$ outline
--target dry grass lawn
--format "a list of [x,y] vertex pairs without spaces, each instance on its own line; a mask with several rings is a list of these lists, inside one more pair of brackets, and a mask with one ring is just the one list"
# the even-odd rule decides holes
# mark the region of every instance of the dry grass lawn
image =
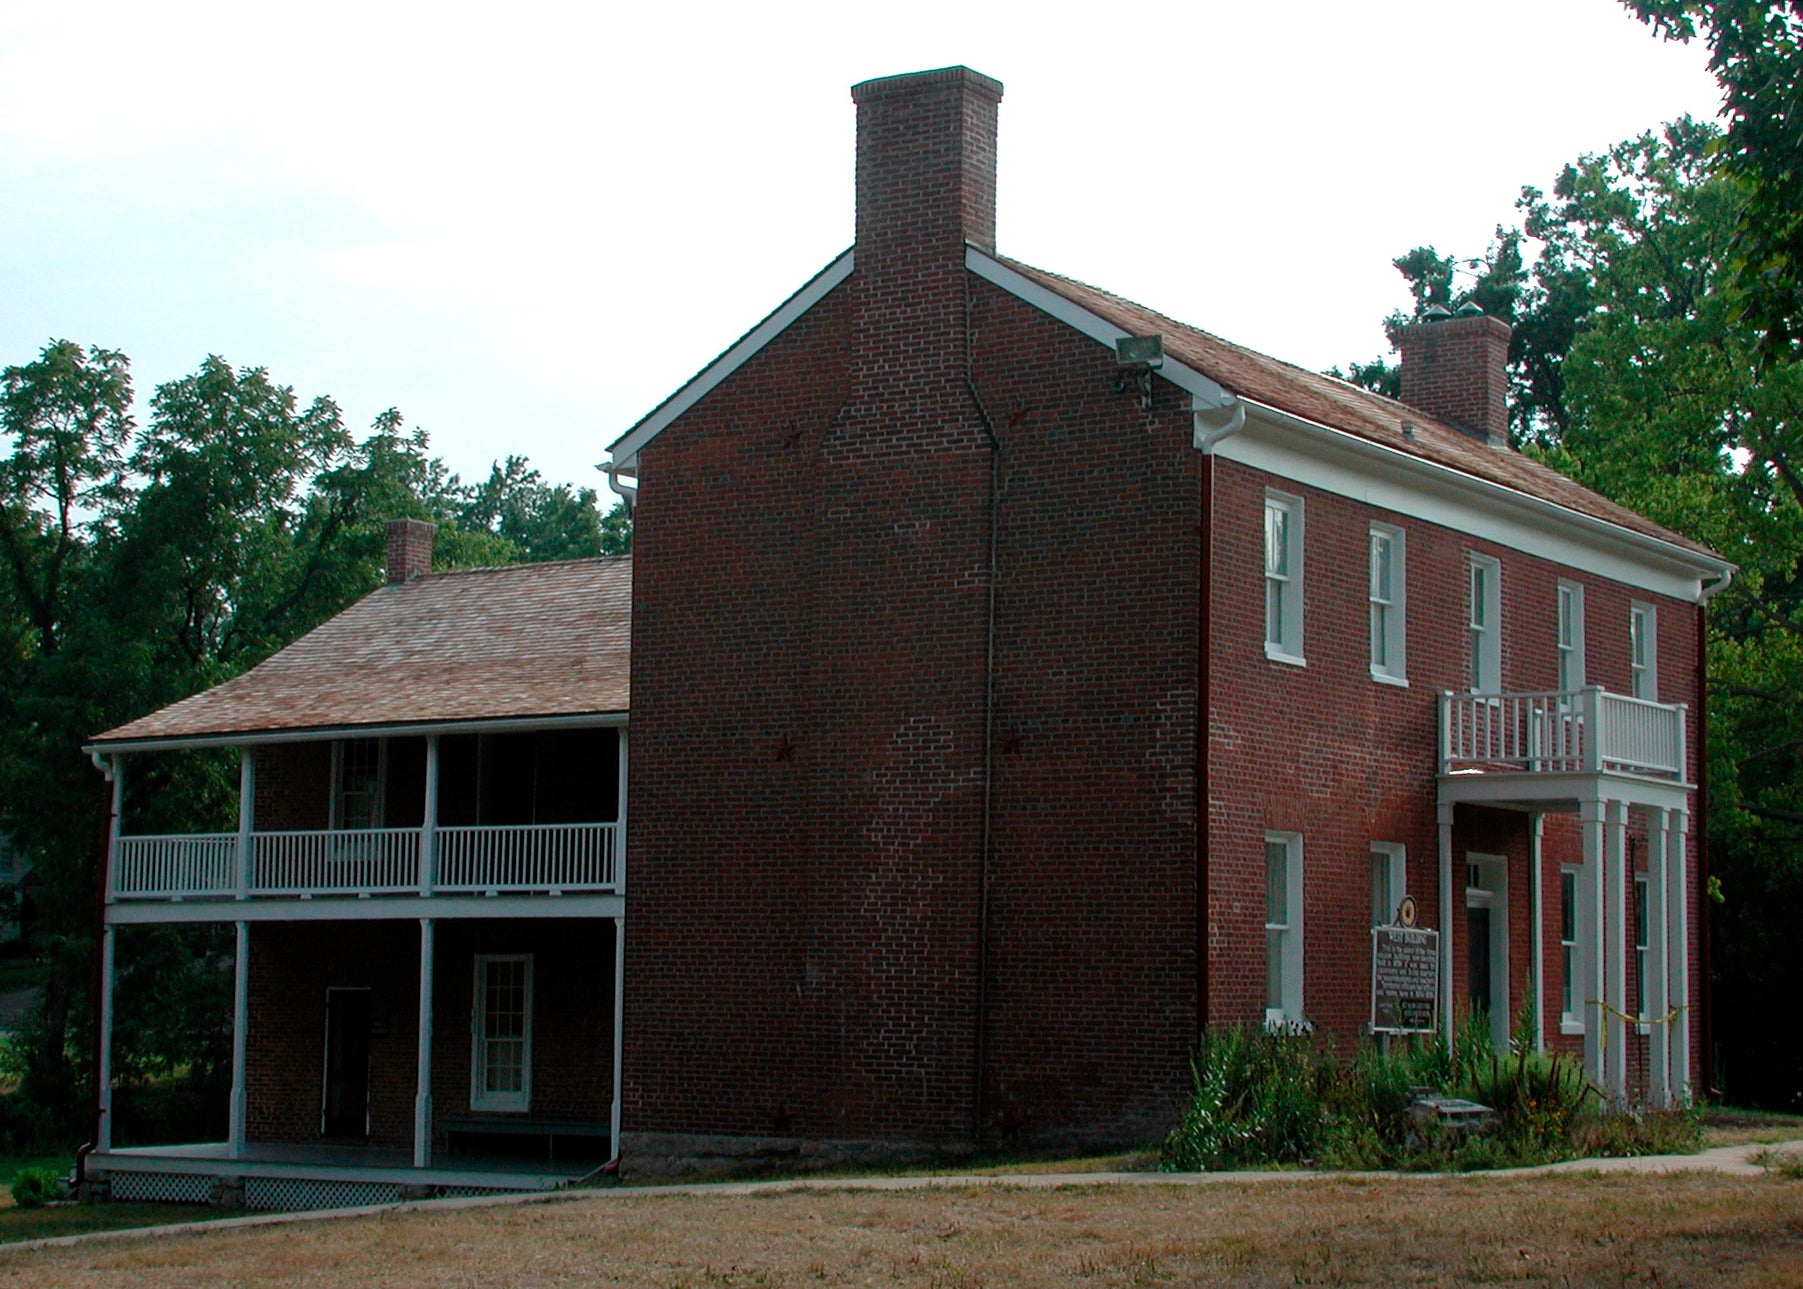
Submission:
[[423,1212],[104,1242],[77,1247],[0,1253],[0,1285],[180,1287],[285,1285],[471,1287],[598,1285],[721,1287],[826,1285],[1069,1286],[1407,1284],[1803,1286],[1803,1181],[1688,1174],[1248,1181],[1200,1186],[1091,1186],[1046,1190],[982,1187],[896,1192],[843,1190],[742,1195],[605,1195],[550,1203]]

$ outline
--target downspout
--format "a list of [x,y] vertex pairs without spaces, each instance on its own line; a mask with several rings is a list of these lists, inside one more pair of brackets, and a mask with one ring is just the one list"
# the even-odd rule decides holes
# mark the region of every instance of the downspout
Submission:
[[1194,747],[1196,858],[1195,901],[1196,1006],[1195,1031],[1199,1042],[1208,1022],[1208,868],[1211,790],[1209,741],[1212,707],[1211,643],[1214,567],[1214,527],[1215,447],[1245,425],[1245,403],[1231,395],[1231,414],[1227,422],[1215,428],[1203,421],[1204,412],[1221,410],[1219,405],[1192,400],[1192,443],[1203,458],[1199,481],[1197,678]]
[[637,487],[636,483],[630,486],[623,484],[620,477],[624,474],[631,474],[636,480],[636,465],[629,467],[614,463],[597,465],[597,469],[607,475],[610,489],[619,496],[626,510],[629,519],[632,515],[636,499]]
[[971,1127],[973,1145],[980,1141],[984,1122],[983,1101],[987,1059],[986,1038],[988,1025],[989,891],[993,843],[995,673],[1001,446],[992,421],[967,369],[965,385],[986,436],[990,454],[988,497],[987,578],[985,617],[981,832],[978,881],[977,969]]
[[1736,570],[1732,566],[1699,591],[1696,613],[1696,674],[1695,693],[1696,713],[1695,734],[1698,750],[1695,870],[1698,895],[1697,935],[1699,988],[1689,993],[1693,1003],[1703,1000],[1697,1030],[1701,1053],[1699,1068],[1701,1086],[1711,1095],[1715,1090],[1713,1059],[1713,1012],[1709,885],[1710,869],[1709,832],[1709,731],[1707,685],[1707,603],[1728,586]]
[[102,1046],[104,1028],[101,1001],[105,987],[102,945],[105,936],[106,900],[112,856],[112,841],[118,821],[119,799],[114,790],[116,776],[115,765],[90,748],[90,759],[103,775],[106,795],[105,830],[94,903],[94,949],[92,956],[90,1022],[93,1032],[90,1045],[90,1089],[92,1100],[90,1139],[76,1149],[73,1169],[76,1194],[80,1196],[86,1184],[86,1160],[102,1140],[101,1124],[105,1109],[102,1082],[104,1061]]

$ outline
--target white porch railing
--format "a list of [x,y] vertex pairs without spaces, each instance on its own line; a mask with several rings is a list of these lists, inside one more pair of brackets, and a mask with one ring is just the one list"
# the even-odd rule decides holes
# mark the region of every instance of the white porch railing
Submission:
[[1593,686],[1582,690],[1494,694],[1441,694],[1441,773],[1493,770],[1555,774],[1615,772],[1682,781],[1685,773],[1686,708],[1612,693]]
[[620,823],[405,829],[333,830],[118,837],[110,879],[115,899],[166,899],[335,895],[356,896],[483,892],[576,891],[618,893],[620,889]]

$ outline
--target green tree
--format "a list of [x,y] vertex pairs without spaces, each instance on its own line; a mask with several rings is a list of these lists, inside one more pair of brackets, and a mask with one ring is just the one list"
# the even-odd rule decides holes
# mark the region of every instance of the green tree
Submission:
[[1767,362],[1803,360],[1803,163],[1803,0],[1628,0],[1628,7],[1667,38],[1686,42],[1702,34],[1710,49],[1710,68],[1722,86],[1729,126],[1717,152],[1725,171],[1741,181],[1744,191],[1728,256],[1737,296],[1736,310],[1760,336],[1760,353]]

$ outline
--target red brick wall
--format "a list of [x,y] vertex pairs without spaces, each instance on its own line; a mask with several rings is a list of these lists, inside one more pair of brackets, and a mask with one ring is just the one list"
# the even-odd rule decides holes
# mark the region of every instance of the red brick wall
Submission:
[[[1538,691],[1556,687],[1555,588],[1562,577],[1585,586],[1586,679],[1616,692],[1631,692],[1627,618],[1631,601],[1653,602],[1658,610],[1660,699],[1695,703],[1697,657],[1692,606],[1227,462],[1219,462],[1216,489],[1216,562],[1212,622],[1214,710],[1211,715],[1210,1020],[1246,1021],[1263,1014],[1263,838],[1265,831],[1294,831],[1305,837],[1305,1012],[1348,1041],[1369,1018],[1368,849],[1375,840],[1407,845],[1409,882],[1429,926],[1438,923],[1437,695],[1469,684],[1466,555],[1475,550],[1500,561],[1503,688]],[[1267,486],[1305,499],[1305,668],[1268,660],[1263,651],[1262,508]],[[1461,806],[1454,822],[1455,877],[1461,881],[1467,851],[1509,856],[1510,1009],[1520,1009],[1532,950],[1527,816]],[[1407,689],[1373,681],[1368,671],[1367,533],[1374,520],[1407,532]],[[1547,816],[1543,846],[1547,1033],[1557,1036],[1560,992],[1558,869],[1582,858],[1575,817]],[[1464,997],[1463,946],[1455,947],[1455,990]],[[1464,897],[1455,891],[1456,938],[1463,939]],[[1692,891],[1692,949],[1694,969],[1696,900]],[[1692,997],[1699,998],[1700,977],[1693,970]],[[1690,765],[1698,771],[1693,727]]]
[[254,823],[258,832],[328,828],[331,803],[331,746],[330,742],[274,744],[256,749],[253,755],[256,778]]
[[[365,988],[371,990],[370,1142],[380,1146],[411,1147],[417,1077],[419,927],[412,920],[275,924],[252,926],[248,1046],[249,1136],[254,1141],[303,1142],[320,1140],[326,999],[329,988]],[[612,1111],[613,934],[611,921],[535,920],[508,921],[439,921],[435,961],[433,1071],[434,1110],[438,1116],[468,1113],[470,1093],[470,1002],[476,953],[532,953],[534,960],[532,1117],[605,1122]]]

